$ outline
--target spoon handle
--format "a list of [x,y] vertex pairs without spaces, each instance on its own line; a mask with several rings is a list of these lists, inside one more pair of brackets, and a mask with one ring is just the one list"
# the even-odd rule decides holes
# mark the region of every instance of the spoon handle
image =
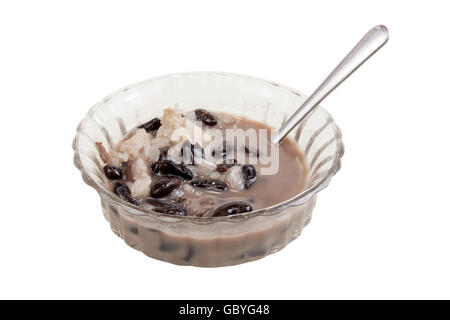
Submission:
[[297,125],[326,97],[338,86],[375,53],[388,41],[389,37],[388,29],[382,25],[378,25],[371,29],[366,34],[319,86],[298,109],[281,127],[271,138],[271,142],[275,144],[279,142]]

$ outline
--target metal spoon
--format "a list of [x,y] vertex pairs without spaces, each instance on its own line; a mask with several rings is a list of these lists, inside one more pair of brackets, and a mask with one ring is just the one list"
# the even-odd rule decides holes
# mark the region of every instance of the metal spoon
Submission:
[[378,25],[371,29],[366,34],[347,55],[313,93],[285,123],[281,126],[279,130],[272,135],[270,142],[274,144],[278,143],[293,129],[324,99],[338,86],[375,53],[388,41],[389,37],[388,29],[382,25]]

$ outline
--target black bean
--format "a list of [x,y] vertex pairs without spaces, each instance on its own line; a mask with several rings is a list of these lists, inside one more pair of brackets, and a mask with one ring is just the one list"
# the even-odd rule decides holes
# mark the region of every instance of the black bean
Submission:
[[152,208],[152,210],[157,212],[174,215],[179,216],[186,216],[187,214],[187,212],[185,208],[179,207],[154,207],[156,208]]
[[172,176],[165,176],[160,178],[152,183],[150,189],[150,193],[151,197],[158,198],[165,196],[171,193],[172,191],[180,186],[182,182],[182,179]]
[[159,118],[155,118],[145,123],[138,127],[139,128],[146,129],[144,130],[148,133],[158,130],[161,125],[161,122]]
[[213,216],[225,216],[248,212],[252,211],[252,209],[251,205],[245,202],[235,201],[236,202],[231,202],[223,205],[214,210]]
[[155,162],[151,165],[151,170],[153,174],[172,175],[179,176],[185,179],[190,180],[194,177],[194,175],[191,170],[190,170],[182,164],[177,164],[169,160],[165,160],[161,161]]
[[244,180],[244,184],[247,189],[256,181],[257,175],[255,167],[252,165],[246,165],[242,166],[242,172]]
[[103,169],[104,172],[106,177],[110,180],[119,180],[123,178],[123,173],[121,169],[113,166],[106,165]]
[[217,124],[217,120],[215,116],[211,113],[203,109],[196,109],[195,112],[197,119],[203,122],[203,124],[210,126],[213,126]]
[[156,161],[158,162],[153,162],[150,167],[151,167],[151,173],[154,174],[158,174],[160,169],[160,163],[163,161]]
[[167,159],[167,156],[169,147],[167,146],[165,147],[163,147],[159,149],[159,157],[158,161],[163,161]]
[[123,200],[127,201],[137,206],[139,206],[139,201],[133,198],[132,198],[130,189],[128,187],[125,183],[119,182],[117,182],[114,186],[113,192]]
[[136,199],[131,197],[127,199],[128,202],[134,205],[139,206],[140,206],[140,202]]
[[213,191],[222,192],[227,190],[228,189],[228,185],[224,182],[220,180],[212,179],[195,179],[190,182],[191,185],[195,187],[209,190]]

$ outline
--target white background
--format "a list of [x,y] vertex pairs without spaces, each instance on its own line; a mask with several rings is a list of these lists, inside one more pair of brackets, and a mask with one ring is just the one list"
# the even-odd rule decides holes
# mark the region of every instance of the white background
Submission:
[[[177,299],[388,298],[450,298],[449,133],[449,35],[450,29],[448,1],[295,1],[229,1],[5,1],[0,4],[1,169],[0,298],[128,298]],[[132,249],[112,233],[102,215],[98,194],[84,183],[73,165],[71,144],[77,125],[92,105],[111,92],[136,81],[168,73],[199,70],[229,71],[275,80],[309,94],[367,30],[378,23],[390,27],[391,37],[389,43],[323,103],[342,129],[346,148],[342,169],[319,197],[312,222],[298,239],[280,252],[255,262],[233,267],[210,269],[176,266],[151,259]]]

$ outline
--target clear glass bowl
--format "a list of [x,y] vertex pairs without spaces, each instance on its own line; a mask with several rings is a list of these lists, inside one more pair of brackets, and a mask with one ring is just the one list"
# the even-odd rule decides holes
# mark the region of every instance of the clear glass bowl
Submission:
[[122,238],[130,246],[153,258],[180,265],[211,267],[234,265],[258,259],[278,251],[300,235],[304,227],[309,223],[318,192],[327,186],[333,176],[339,169],[344,149],[339,129],[328,112],[319,107],[290,134],[305,155],[309,168],[307,187],[303,192],[288,200],[267,208],[235,216],[200,218],[171,216],[144,209],[139,209],[120,199],[106,188],[102,165],[94,142],[102,142],[107,151],[134,127],[162,114],[162,110],[168,107],[175,107],[185,110],[200,108],[225,112],[263,122],[277,128],[307,97],[297,91],[274,82],[247,76],[220,72],[193,72],[168,75],[141,82],[124,88],[108,96],[93,107],[79,125],[73,144],[75,165],[81,172],[84,181],[99,193],[104,214],[114,233]]

